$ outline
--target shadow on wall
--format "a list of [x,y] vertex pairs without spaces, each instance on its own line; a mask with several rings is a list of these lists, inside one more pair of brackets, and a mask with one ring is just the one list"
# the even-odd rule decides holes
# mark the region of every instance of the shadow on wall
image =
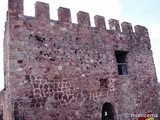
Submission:
[[3,111],[0,111],[0,120],[3,120]]

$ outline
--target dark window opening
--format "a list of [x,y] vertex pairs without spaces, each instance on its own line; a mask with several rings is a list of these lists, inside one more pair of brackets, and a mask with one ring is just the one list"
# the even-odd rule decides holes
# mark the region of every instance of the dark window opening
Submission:
[[126,58],[127,52],[123,51],[117,51],[115,52],[117,64],[118,70],[119,75],[127,75],[128,73],[127,67]]
[[100,79],[99,80],[101,89],[102,88],[108,88],[108,83],[109,85],[108,78],[102,78]]
[[112,104],[107,102],[103,104],[102,111],[102,120],[116,120],[115,110]]

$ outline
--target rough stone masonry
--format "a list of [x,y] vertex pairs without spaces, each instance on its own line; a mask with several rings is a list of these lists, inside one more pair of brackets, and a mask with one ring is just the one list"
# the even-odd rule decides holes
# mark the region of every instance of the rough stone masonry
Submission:
[[7,18],[5,27],[4,50],[5,87],[3,101],[3,120],[137,120],[138,118],[131,117],[130,114],[145,114],[149,112],[154,114],[158,114],[159,105],[158,102],[158,94],[156,73],[152,55],[152,52],[147,28],[139,25],[134,27],[134,32],[130,23],[124,22],[120,26],[118,20],[112,19],[109,20],[109,25],[110,29],[106,28],[104,17],[97,15],[94,17],[95,23],[95,27],[91,27],[89,14],[81,11],[77,13],[77,19],[78,23],[72,23],[70,9],[60,7],[58,10],[58,21],[50,19],[49,4],[40,2],[36,2],[35,7],[35,17],[27,16],[23,14],[23,0],[8,0],[8,7]]

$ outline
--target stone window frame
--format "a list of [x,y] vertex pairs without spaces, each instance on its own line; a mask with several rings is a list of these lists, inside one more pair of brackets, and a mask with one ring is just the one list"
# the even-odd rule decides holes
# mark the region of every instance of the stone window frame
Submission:
[[118,75],[128,75],[128,66],[127,63],[128,65],[127,61],[127,57],[128,51],[126,51],[116,50],[115,53],[115,55],[117,66]]

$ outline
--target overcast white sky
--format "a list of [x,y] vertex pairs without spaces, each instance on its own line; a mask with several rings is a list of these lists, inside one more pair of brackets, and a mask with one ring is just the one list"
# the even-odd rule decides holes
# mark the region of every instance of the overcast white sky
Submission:
[[[134,25],[132,26],[139,24],[144,26],[148,28],[149,30],[151,40],[152,48],[154,55],[154,59],[156,67],[158,78],[160,82],[160,56],[158,52],[159,52],[160,46],[160,32],[159,34],[160,26],[160,10],[158,5],[160,5],[160,1],[158,0],[100,0],[96,1],[90,0],[38,0],[40,1],[45,2],[50,4],[50,11],[51,19],[57,20],[58,19],[57,12],[58,7],[63,6],[61,7],[66,7],[71,9],[72,19],[73,22],[77,23],[76,17],[76,13],[81,10],[82,11],[84,11],[89,12],[92,26],[94,26],[94,21],[93,17],[98,14],[104,16],[106,20],[106,24],[108,28],[108,25],[107,23],[110,18],[118,19],[121,22],[125,21],[130,22]],[[0,11],[1,18],[0,21],[0,57],[1,55],[0,62],[0,89],[3,89],[3,59],[3,37],[4,25],[6,18],[7,4],[7,0],[2,0],[4,1],[0,3],[2,4]],[[25,15],[34,16],[34,4],[37,0],[24,0],[24,13]]]

